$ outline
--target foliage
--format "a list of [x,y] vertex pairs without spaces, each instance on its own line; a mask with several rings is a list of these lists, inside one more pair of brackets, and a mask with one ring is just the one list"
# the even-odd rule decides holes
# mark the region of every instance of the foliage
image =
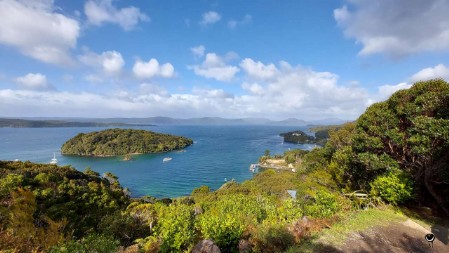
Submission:
[[252,180],[244,182],[242,185],[242,187],[247,189],[247,192],[253,192],[253,194],[260,194],[275,195],[281,197],[287,196],[286,191],[295,187],[295,185],[293,182],[295,178],[295,174],[291,172],[287,171],[281,171],[277,172],[271,169],[259,173],[254,176]]
[[[163,205],[159,205],[158,215],[158,219],[154,234],[161,240],[160,247],[160,252],[180,252],[189,249],[193,244],[195,238],[194,219],[194,211],[192,206],[174,203],[168,206]],[[150,243],[154,243],[153,239]]]
[[150,235],[151,231],[150,225],[145,222],[147,221],[140,216],[136,215],[132,215],[128,212],[120,211],[116,212],[106,216],[99,222],[98,227],[98,231],[105,235],[111,236],[111,237],[119,240],[121,245],[125,246],[129,246],[133,244],[136,239],[146,237]]
[[90,234],[80,240],[76,241],[71,241],[54,247],[49,250],[49,253],[77,253],[81,252],[86,253],[109,253],[118,251],[119,242],[112,237],[107,236],[99,234]]
[[316,148],[306,153],[302,156],[301,166],[304,171],[308,172],[311,172],[315,170],[327,168],[329,163],[324,148]]
[[67,155],[92,156],[113,156],[130,154],[135,153],[148,153],[165,152],[173,150],[181,149],[194,143],[191,139],[183,137],[157,133],[143,130],[124,129],[120,129],[109,129],[97,132],[86,133],[81,133],[64,143],[61,148],[62,154]]
[[9,219],[6,224],[6,232],[4,236],[0,236],[0,248],[7,249],[18,252],[29,252],[39,250],[45,250],[54,245],[64,240],[64,235],[59,232],[68,223],[64,220],[57,222],[40,213],[36,214],[37,206],[36,200],[34,194],[30,191],[19,188],[11,193],[11,202],[9,208]]
[[285,226],[273,225],[275,226],[259,226],[254,229],[249,240],[251,244],[252,248],[251,247],[252,252],[259,253],[268,252],[266,253],[277,252],[284,252],[291,246],[295,245],[295,240],[293,235],[287,230]]
[[264,219],[266,215],[258,202],[254,197],[242,195],[229,195],[225,198],[222,198],[215,202],[204,205],[204,213],[199,216],[196,223],[196,227],[200,232],[203,238],[207,238],[212,240],[225,252],[232,252],[236,251],[239,240],[245,229],[248,224],[253,224]]
[[382,175],[376,178],[371,184],[371,191],[370,193],[374,196],[380,197],[387,202],[393,204],[398,204],[403,203],[412,198],[413,190],[413,182],[408,174],[400,171],[396,172],[391,172],[386,175]]
[[200,195],[208,194],[210,192],[210,188],[207,186],[204,185],[194,189],[191,194],[193,198],[194,197],[198,195],[202,196]]
[[410,175],[414,182],[417,200],[438,207],[449,216],[449,173],[447,169],[449,162],[449,84],[441,79],[422,82],[417,82],[409,90],[401,90],[395,93],[386,101],[374,104],[367,109],[354,124],[348,124],[338,131],[330,133],[330,139],[325,148],[330,156],[331,162],[329,168],[331,173],[340,186],[348,190],[361,190],[370,191],[371,183],[380,176],[398,169]]
[[[0,192],[11,192],[0,196],[1,210],[7,210],[3,215],[18,215],[23,212],[23,217],[32,217],[36,226],[30,226],[28,233],[32,230],[38,231],[42,227],[47,229],[54,222],[54,226],[65,224],[61,230],[65,236],[83,237],[89,231],[98,230],[98,220],[127,206],[129,200],[119,184],[112,185],[106,180],[98,177],[85,174],[67,166],[63,167],[45,164],[36,164],[29,162],[0,162]],[[13,208],[18,203],[15,199],[21,191],[30,196],[24,199],[30,199],[29,208]],[[0,227],[14,227],[17,220],[0,220],[2,223]]]
[[306,206],[304,212],[305,210],[305,214],[314,217],[320,218],[324,218],[329,217],[335,214],[340,208],[337,200],[337,196],[334,194],[330,193],[326,191],[321,190],[319,191],[318,191],[314,197],[314,203]]
[[295,150],[289,150],[284,152],[284,156],[283,156],[286,163],[299,163],[301,162],[301,158],[305,156],[308,152],[308,151],[297,149],[293,149]]

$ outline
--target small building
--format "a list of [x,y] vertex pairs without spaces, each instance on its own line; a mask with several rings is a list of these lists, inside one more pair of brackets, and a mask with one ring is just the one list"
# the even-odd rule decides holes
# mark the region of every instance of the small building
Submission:
[[297,191],[293,190],[287,190],[287,192],[293,199],[297,199],[296,198]]

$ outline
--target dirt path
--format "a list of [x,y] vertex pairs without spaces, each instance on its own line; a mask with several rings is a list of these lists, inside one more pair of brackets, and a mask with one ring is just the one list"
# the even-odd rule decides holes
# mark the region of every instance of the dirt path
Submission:
[[[449,252],[449,228],[437,225],[430,228],[425,228],[409,219],[404,222],[395,222],[385,226],[377,226],[364,231],[350,234],[343,244],[337,247],[323,244],[319,252],[347,252],[360,253],[383,252],[396,252],[400,253],[417,252],[432,252],[445,253]],[[428,243],[424,238],[425,234],[432,232],[437,237],[433,243],[433,248],[430,247]]]

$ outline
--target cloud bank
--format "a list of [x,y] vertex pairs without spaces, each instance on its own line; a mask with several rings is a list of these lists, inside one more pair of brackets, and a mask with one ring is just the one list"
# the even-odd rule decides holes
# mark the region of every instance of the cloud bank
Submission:
[[[237,66],[233,66],[239,74],[230,75],[235,79],[230,85],[237,85],[241,87],[241,92],[233,92],[227,89],[196,86],[188,90],[174,92],[153,82],[144,82],[134,88],[111,91],[106,94],[66,92],[33,88],[47,83],[45,76],[38,74],[30,74],[17,78],[16,82],[25,85],[16,90],[8,89],[0,90],[0,110],[7,116],[34,116],[38,115],[53,116],[65,115],[69,116],[112,117],[145,117],[159,115],[169,115],[175,117],[188,117],[219,116],[228,118],[249,117],[264,117],[276,119],[283,119],[293,117],[310,120],[328,118],[355,119],[372,103],[386,98],[397,90],[411,87],[409,82],[383,85],[374,93],[351,83],[345,84],[340,83],[339,76],[334,73],[319,71],[282,61],[278,63],[266,63],[245,57]],[[133,67],[134,74],[144,79],[150,79],[157,76],[174,76],[169,63],[161,64],[155,59],[151,59],[147,62],[138,60]],[[213,53],[208,53],[204,60],[206,66],[223,66],[222,58]],[[14,108],[14,115],[7,115],[7,108]],[[441,69],[437,65],[434,69]]]
[[391,57],[399,57],[422,52],[435,52],[449,49],[449,19],[446,17],[449,12],[449,1],[443,0],[410,0],[406,1],[400,0],[378,0],[374,1],[354,0],[346,0],[347,4],[340,8],[334,10],[334,18],[343,29],[346,36],[350,38],[354,38],[362,47],[359,55],[385,54]]

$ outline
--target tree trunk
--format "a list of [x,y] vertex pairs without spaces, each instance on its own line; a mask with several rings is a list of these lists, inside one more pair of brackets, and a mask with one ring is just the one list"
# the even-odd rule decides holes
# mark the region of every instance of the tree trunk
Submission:
[[447,217],[449,217],[449,209],[444,205],[444,201],[442,197],[433,189],[433,186],[431,180],[433,168],[427,168],[425,171],[425,175],[424,180],[425,186],[427,190],[431,195],[437,203],[442,210],[443,210]]

